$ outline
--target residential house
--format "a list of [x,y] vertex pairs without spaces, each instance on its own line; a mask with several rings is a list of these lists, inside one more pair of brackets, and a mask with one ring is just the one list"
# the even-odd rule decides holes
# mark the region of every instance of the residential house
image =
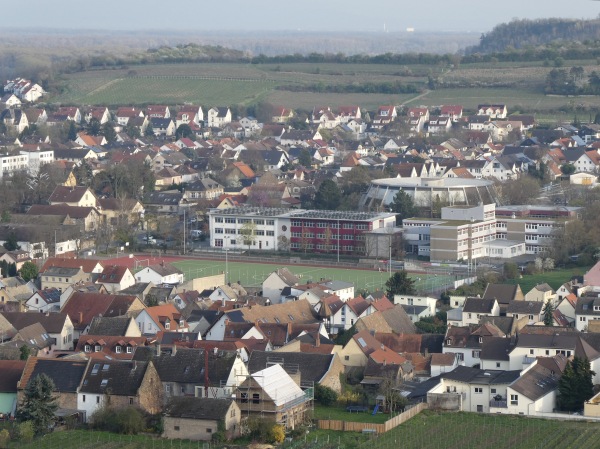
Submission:
[[103,106],[97,107],[91,107],[87,112],[84,117],[85,121],[89,124],[92,120],[96,120],[102,125],[103,125],[111,120],[111,116],[109,111],[107,107]]
[[175,135],[176,128],[174,121],[169,118],[154,117],[150,117],[149,126],[151,125],[154,136],[159,137],[170,137]]
[[435,377],[452,371],[459,366],[459,362],[457,354],[451,353],[432,353],[431,356],[431,363],[430,361],[431,372],[430,370],[431,377]]
[[104,317],[100,316],[94,318],[90,324],[89,335],[113,336],[130,337],[140,337],[141,333],[139,328],[133,317]]
[[507,391],[512,383],[519,378],[519,371],[485,370],[463,366],[459,366],[452,371],[440,375],[439,383],[434,388],[430,389],[427,395],[427,402],[431,408],[439,408],[460,411],[488,413],[500,407],[506,406]]
[[450,118],[452,122],[456,123],[462,118],[463,112],[463,107],[460,105],[442,105],[440,109],[440,116],[445,116]]
[[74,327],[68,315],[61,313],[40,313],[18,312],[2,312],[1,316],[17,330],[23,329],[35,324],[39,324],[43,327],[50,338],[53,339],[54,350],[72,350],[75,337],[74,332]]
[[279,303],[281,300],[282,291],[287,287],[293,287],[299,284],[299,278],[293,274],[286,268],[282,267],[268,275],[262,284],[262,291],[263,296],[270,299],[272,303]]
[[70,206],[81,207],[98,207],[97,199],[93,192],[88,187],[80,186],[71,187],[59,185],[55,188],[48,201],[49,201],[50,205],[62,204],[66,204]]
[[544,303],[539,301],[512,301],[507,305],[506,316],[515,318],[516,319],[526,317],[530,325],[531,324],[542,322],[542,310],[544,306]]
[[188,201],[184,198],[184,194],[178,191],[159,191],[157,192],[146,192],[142,201],[145,207],[145,208],[156,211],[158,213],[179,214],[187,205]]
[[383,310],[378,310],[365,317],[362,317],[358,319],[355,325],[357,330],[366,330],[387,333],[416,333],[415,325],[405,311],[402,305],[395,305],[394,307]]
[[180,270],[170,264],[165,264],[163,263],[146,267],[135,273],[135,280],[138,282],[150,282],[156,285],[161,285],[165,284],[174,285],[184,284],[184,273]]
[[484,292],[483,297],[485,299],[496,299],[500,307],[500,316],[506,315],[506,310],[510,301],[524,300],[524,295],[519,285],[503,284],[488,284]]
[[108,405],[117,409],[132,406],[139,408],[146,413],[153,414],[159,413],[163,405],[162,398],[162,390],[159,376],[152,362],[125,361],[107,360],[99,361],[90,359],[77,395],[77,409],[85,412],[85,422],[89,421],[97,410]]
[[473,324],[477,325],[480,321],[480,318],[484,316],[500,316],[500,308],[497,301],[495,299],[473,298],[466,298],[463,308],[462,315],[462,326],[467,326]]
[[136,118],[144,118],[144,112],[140,109],[133,107],[119,107],[115,115],[118,125],[124,126],[128,125],[130,120]]
[[[535,285],[529,292],[525,293],[524,300],[527,301],[535,301],[540,302],[544,304],[550,300],[554,303],[556,294],[555,293],[551,286],[545,283]],[[556,306],[557,304],[553,304]]]
[[87,207],[70,206],[63,203],[57,203],[53,205],[46,205],[36,204],[31,206],[26,214],[33,220],[37,217],[56,217],[62,225],[79,225],[82,231],[92,231],[97,229],[101,221],[101,215],[97,208],[91,206]]
[[130,287],[136,283],[136,279],[131,271],[128,267],[117,265],[107,265],[97,278],[95,282],[104,285],[108,293],[114,293]]
[[164,105],[149,105],[146,109],[146,115],[151,118],[158,118],[169,119],[171,116],[169,107]]
[[352,336],[352,338],[344,347],[338,354],[344,366],[351,367],[362,367],[366,366],[370,354],[377,350],[388,351],[395,354],[395,351],[388,348],[378,340],[367,330],[362,330]]
[[506,105],[502,104],[481,104],[477,106],[478,111],[477,114],[480,115],[487,116],[490,118],[506,118],[508,113]]
[[294,113],[292,109],[279,106],[274,108],[273,113],[271,120],[273,123],[284,124],[288,122],[294,117]]
[[189,396],[210,399],[216,399],[231,398],[236,388],[249,373],[238,351],[226,351],[218,349],[203,349],[179,347],[175,341],[170,351],[162,352],[163,345],[159,344],[153,348],[149,347],[135,355],[135,360],[151,360],[155,365],[162,383],[163,395],[166,401],[174,397]]
[[506,407],[501,406],[492,408],[489,412],[496,413],[504,413],[531,416],[543,416],[547,413],[554,413],[557,406],[556,401],[559,380],[567,364],[567,358],[561,354],[550,357],[540,357],[520,373],[520,377],[507,387]]
[[61,293],[72,285],[82,282],[86,282],[90,280],[90,275],[84,272],[82,267],[74,268],[54,266],[50,266],[40,273],[39,277],[42,290],[43,289],[48,289],[53,288],[58,289]]
[[275,364],[281,365],[288,374],[293,375],[300,373],[300,385],[319,385],[328,387],[337,392],[341,392],[340,376],[344,371],[344,366],[337,354],[327,354],[296,352],[286,352],[282,350],[273,352],[261,351],[253,351],[248,362],[248,369],[251,374],[269,367]]
[[15,250],[13,251],[9,251],[0,256],[0,262],[4,261],[9,264],[14,264],[18,272],[23,266],[25,262],[31,262],[31,258],[28,252],[21,250]]
[[143,335],[154,335],[160,331],[167,331],[188,332],[189,328],[185,320],[179,311],[174,305],[169,303],[162,305],[147,308],[143,310],[137,315],[136,320],[139,328]]
[[[438,299],[426,296],[412,295],[400,294],[402,295],[394,295],[394,304],[416,308],[410,310],[420,317],[434,316],[436,313],[437,300]],[[406,312],[408,313],[407,308],[404,306]],[[417,321],[419,320],[412,319],[412,321]]]
[[259,416],[264,417],[284,426],[288,429],[293,429],[305,421],[308,409],[313,400],[313,388],[307,388],[304,392],[279,364],[275,364],[252,374],[243,381],[236,391],[236,400],[242,413],[252,416]]
[[600,320],[600,298],[597,294],[593,296],[584,296],[577,298],[575,310],[575,326],[578,331],[583,332],[587,331],[591,322]]
[[108,317],[131,316],[135,316],[146,307],[136,296],[115,295],[96,293],[79,292],[75,291],[67,300],[60,311],[69,315],[74,327],[74,338],[79,338],[80,335],[86,333],[94,318],[100,316]]
[[227,440],[237,438],[241,433],[241,411],[237,403],[230,399],[217,399],[207,398],[203,399],[184,397],[170,399],[164,411],[163,437],[170,439],[212,441],[215,433],[223,429]]
[[220,197],[224,193],[224,189],[222,185],[210,178],[201,178],[187,185],[184,196],[190,200],[213,200]]
[[232,117],[231,110],[226,107],[213,107],[207,111],[207,123],[208,127],[213,128],[221,128],[227,124],[232,122]]
[[55,288],[37,290],[25,303],[28,312],[38,312],[42,313],[53,312],[58,312],[60,309],[60,300],[61,292]]
[[77,346],[75,349],[76,352],[84,353],[87,357],[98,361],[105,360],[131,360],[134,358],[137,348],[146,346],[148,338],[139,336],[135,337],[112,336],[93,334],[80,335]]
[[0,419],[5,419],[8,417],[14,417],[17,406],[17,385],[22,376],[26,362],[18,360],[0,360]]
[[81,384],[88,365],[88,360],[59,358],[53,359],[34,357],[29,357],[27,361],[21,377],[17,385],[17,395],[18,403],[22,403],[24,398],[25,391],[30,382],[39,375],[45,374],[53,381],[55,388],[56,403],[59,409],[75,410],[79,410],[77,398],[78,390]]

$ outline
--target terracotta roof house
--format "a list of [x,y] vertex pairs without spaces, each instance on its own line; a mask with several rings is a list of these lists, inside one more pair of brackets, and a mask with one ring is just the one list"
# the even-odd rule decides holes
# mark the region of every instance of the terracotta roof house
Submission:
[[136,320],[139,328],[143,335],[154,335],[160,331],[172,331],[185,332],[189,331],[188,324],[179,311],[173,304],[170,303],[162,305],[147,308],[143,310],[137,315]]
[[61,313],[67,313],[73,322],[75,338],[79,338],[79,335],[86,332],[95,317],[101,316],[105,317],[134,316],[146,307],[136,296],[78,292],[74,292],[61,309]]
[[357,330],[368,330],[378,332],[390,333],[394,332],[399,334],[404,333],[412,334],[416,333],[416,329],[410,318],[404,310],[402,306],[399,304],[394,306],[394,308],[381,311],[377,311],[365,317],[359,318],[355,325]]
[[134,285],[136,281],[132,272],[128,267],[117,265],[107,265],[99,275],[95,282],[104,285],[108,293],[114,293]]

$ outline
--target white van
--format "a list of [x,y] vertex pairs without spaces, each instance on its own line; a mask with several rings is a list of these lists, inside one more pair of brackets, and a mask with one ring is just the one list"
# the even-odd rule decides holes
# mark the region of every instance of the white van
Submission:
[[194,230],[190,231],[190,236],[194,239],[198,239],[202,236],[203,232],[200,230]]

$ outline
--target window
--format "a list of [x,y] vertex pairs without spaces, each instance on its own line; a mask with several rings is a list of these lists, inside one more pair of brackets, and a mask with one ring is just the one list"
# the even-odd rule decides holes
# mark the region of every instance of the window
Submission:
[[82,395],[82,402],[84,402],[85,404],[86,399],[86,395]]
[[518,405],[518,395],[514,394],[511,394],[510,397],[510,404],[513,405]]
[[248,393],[241,393],[241,402],[244,403],[248,403]]
[[99,404],[100,402],[100,396],[96,396],[96,403]]
[[133,352],[133,348],[130,346],[128,346],[126,350],[127,353],[129,354]]
[[500,368],[501,364],[500,362],[496,362],[496,368]]
[[459,361],[464,361],[464,354],[462,353],[457,353],[457,357]]
[[350,360],[350,356],[348,355],[346,355],[345,358],[346,361]]
[[534,355],[534,349],[530,349],[529,352],[530,355]]
[[121,346],[116,346],[115,348],[115,352],[119,354],[120,352],[121,354],[122,350]]
[[230,417],[235,417],[236,413],[235,414],[235,410],[233,407],[230,414]]
[[493,388],[489,391],[491,391],[491,394],[495,394],[496,393],[496,389],[494,388]]
[[206,431],[208,433],[212,433],[212,428],[207,428]]
[[180,426],[174,426],[174,430],[177,431],[181,430],[180,429]]
[[89,353],[90,351],[91,353],[91,346],[89,345],[85,345],[84,347],[84,351]]
[[171,389],[171,385],[170,384],[166,384],[165,387],[165,392],[170,393]]
[[481,387],[475,387],[475,394],[482,394],[483,392],[483,388]]
[[133,405],[134,401],[134,399],[135,398],[131,397],[129,399],[129,405]]
[[100,345],[96,345],[95,348],[95,352],[100,352],[102,348],[101,347]]
[[474,350],[476,351],[472,351],[472,357],[475,358],[479,358],[480,356],[480,351]]
[[252,397],[252,403],[255,404],[259,404],[260,402],[260,395],[258,393],[254,393]]

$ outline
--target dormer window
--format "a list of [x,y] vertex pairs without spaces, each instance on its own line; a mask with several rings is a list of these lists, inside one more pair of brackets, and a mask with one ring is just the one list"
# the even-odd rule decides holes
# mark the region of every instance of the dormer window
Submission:
[[122,347],[118,345],[115,348],[115,352],[119,354],[122,352]]
[[446,342],[447,345],[451,345],[451,339],[447,339]]
[[89,345],[85,345],[84,348],[84,352],[88,353],[91,352],[91,346]]
[[600,311],[600,306],[596,305],[593,307],[594,312],[595,311]]
[[165,329],[170,329],[170,324],[169,322],[165,322],[165,326],[164,324]]
[[133,352],[133,348],[130,346],[129,345],[126,349],[126,351],[129,355],[130,354]]
[[94,347],[95,352],[100,352],[102,349],[103,348],[99,345],[95,345],[95,349]]
[[482,343],[483,341],[483,339],[480,335],[479,339],[479,343]]

